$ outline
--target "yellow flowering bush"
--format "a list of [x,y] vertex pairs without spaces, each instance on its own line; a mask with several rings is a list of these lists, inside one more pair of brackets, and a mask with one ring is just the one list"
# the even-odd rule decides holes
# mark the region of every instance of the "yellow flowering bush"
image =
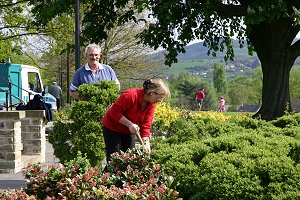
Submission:
[[[182,117],[188,119],[210,118],[220,121],[225,121],[229,120],[233,117],[231,116],[225,115],[224,113],[212,111],[199,112],[195,112],[188,110],[176,108],[172,108],[169,103],[161,102],[157,104],[155,114],[155,120],[161,120],[168,126],[172,122],[179,117]],[[246,116],[241,116],[237,117],[242,119]]]
[[232,117],[224,114],[225,113],[212,111],[207,111],[205,112],[197,112],[193,113],[193,117],[194,119],[203,118],[210,118],[220,121],[226,121],[230,119]]
[[164,125],[170,125],[170,123],[180,116],[180,110],[177,108],[172,108],[169,103],[161,102],[157,104],[156,107],[154,118],[154,120],[164,120],[162,121],[166,124]]

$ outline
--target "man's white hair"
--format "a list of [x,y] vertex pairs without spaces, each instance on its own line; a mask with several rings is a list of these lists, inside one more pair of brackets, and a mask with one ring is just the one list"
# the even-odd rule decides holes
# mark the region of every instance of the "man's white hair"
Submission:
[[101,54],[101,50],[100,46],[94,43],[93,44],[89,44],[85,49],[85,55],[87,55],[87,52],[92,49],[98,49],[100,54]]

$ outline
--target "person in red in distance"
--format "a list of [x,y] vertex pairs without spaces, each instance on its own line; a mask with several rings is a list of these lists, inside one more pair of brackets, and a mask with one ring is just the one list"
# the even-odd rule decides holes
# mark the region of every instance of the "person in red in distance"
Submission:
[[134,88],[125,90],[115,102],[108,110],[102,120],[102,124],[104,125],[103,130],[104,139],[106,147],[106,158],[108,162],[111,158],[111,154],[120,150],[124,152],[128,149],[135,147],[135,134],[139,132],[145,145],[145,150],[149,153],[151,152],[150,143],[150,129],[152,125],[156,103],[162,101],[165,97],[170,95],[169,87],[160,79],[151,79],[145,81],[142,88]]
[[197,104],[199,108],[199,111],[201,111],[203,106],[203,102],[205,97],[204,88],[200,89],[202,90],[197,91],[195,95]]

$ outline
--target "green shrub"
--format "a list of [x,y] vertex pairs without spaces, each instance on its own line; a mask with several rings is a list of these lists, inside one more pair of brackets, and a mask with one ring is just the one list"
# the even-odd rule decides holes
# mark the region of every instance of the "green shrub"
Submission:
[[188,141],[197,140],[198,138],[197,134],[197,130],[194,124],[191,122],[183,118],[179,117],[170,124],[167,134],[168,142],[172,144],[182,143]]
[[78,90],[79,95],[82,101],[87,101],[96,103],[104,106],[108,106],[112,104],[119,96],[119,91],[115,81],[101,81],[97,83],[92,83],[80,85],[79,89]]
[[299,126],[300,122],[300,114],[298,113],[299,114],[286,115],[270,122],[271,123],[275,126],[278,127],[282,128],[295,126]]
[[78,151],[80,151],[87,156],[93,166],[99,165],[105,156],[104,149],[104,141],[102,131],[102,125],[100,121],[108,107],[118,98],[119,92],[114,81],[101,81],[101,82],[94,84],[93,83],[81,85],[78,90],[81,100],[72,104],[71,109],[68,114],[68,121],[62,120],[55,122],[53,130],[49,135],[49,141],[53,146],[54,150],[54,154],[60,161],[62,163],[75,159]]
[[272,124],[268,122],[264,121],[266,120],[255,119],[247,117],[247,118],[238,119],[238,118],[232,120],[232,122],[244,128],[249,129],[256,129],[261,128],[265,126],[272,126]]
[[78,128],[82,127],[85,124],[91,121],[99,121],[100,117],[101,119],[105,113],[106,108],[107,107],[100,104],[92,102],[85,101],[81,101],[74,103],[72,106],[72,110],[70,114],[70,119],[75,123],[74,125]]
[[177,190],[180,191],[180,195],[183,199],[187,199],[198,190],[197,185],[198,180],[200,175],[199,168],[198,164],[207,153],[209,150],[207,146],[194,141],[195,142],[180,144],[170,145],[165,143],[161,143],[157,142],[158,143],[153,144],[153,150],[151,156],[156,162],[171,168],[175,171],[178,182]]
[[74,159],[77,153],[78,152],[74,151],[73,140],[72,132],[76,131],[71,129],[73,129],[73,123],[70,122],[56,121],[52,131],[48,136],[48,142],[52,144],[54,152],[54,155],[59,159],[61,163],[63,163],[72,159]]
[[280,128],[280,133],[284,135],[292,137],[298,139],[300,139],[300,127],[298,126],[290,126],[292,127],[288,127],[281,129]]
[[87,157],[87,158],[91,158],[90,163],[94,166],[101,166],[101,162],[105,156],[105,147],[103,135],[102,130],[102,126],[97,122],[93,122],[93,121],[85,124],[80,130],[76,131],[75,135],[74,136],[74,142],[75,152],[80,151],[85,153]]
[[169,126],[165,124],[163,119],[154,119],[151,129],[151,132],[153,136],[166,136],[167,132]]
[[217,137],[221,135],[225,134],[225,135],[243,131],[244,129],[235,124],[226,122],[224,121],[220,121],[210,118],[205,118],[203,119],[194,119],[193,122],[197,128],[198,132],[198,136],[199,138],[208,137]]
[[222,134],[216,137],[205,137],[198,141],[187,141],[183,144],[172,144],[161,141],[154,141],[153,146],[152,157],[159,162],[165,164],[175,170],[177,177],[181,179],[177,188],[181,195],[185,199],[260,199],[266,200],[271,199],[298,199],[300,194],[300,188],[298,181],[300,174],[299,160],[300,144],[297,139],[286,135],[278,128],[272,126],[260,127],[259,125],[257,129],[245,129],[227,134]]

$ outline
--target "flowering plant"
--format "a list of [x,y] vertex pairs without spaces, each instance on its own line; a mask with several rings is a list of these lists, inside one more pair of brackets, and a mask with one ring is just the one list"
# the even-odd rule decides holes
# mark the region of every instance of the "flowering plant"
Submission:
[[107,168],[107,172],[103,175],[102,180],[102,185],[105,186],[113,191],[118,187],[118,199],[126,199],[129,195],[133,199],[178,199],[178,193],[174,189],[176,185],[176,182],[171,174],[173,174],[172,170],[164,167],[151,161],[149,155],[144,153],[138,149],[133,149],[131,150],[127,150],[125,153],[120,151],[112,154],[112,160],[108,162]]
[[151,161],[149,155],[143,153],[137,149],[133,149],[125,152],[120,152],[112,154],[112,160],[108,162],[107,171],[103,173],[96,167],[91,167],[88,161],[79,154],[77,161],[73,161],[64,166],[63,164],[50,165],[44,170],[40,164],[29,165],[25,173],[27,180],[27,185],[25,189],[17,190],[11,190],[0,193],[0,199],[24,200],[31,199],[45,199],[49,200],[53,199],[110,199],[133,200],[144,199],[155,200],[166,199],[170,200],[174,199],[178,199],[178,193],[175,189],[176,181],[173,179],[173,171]]

